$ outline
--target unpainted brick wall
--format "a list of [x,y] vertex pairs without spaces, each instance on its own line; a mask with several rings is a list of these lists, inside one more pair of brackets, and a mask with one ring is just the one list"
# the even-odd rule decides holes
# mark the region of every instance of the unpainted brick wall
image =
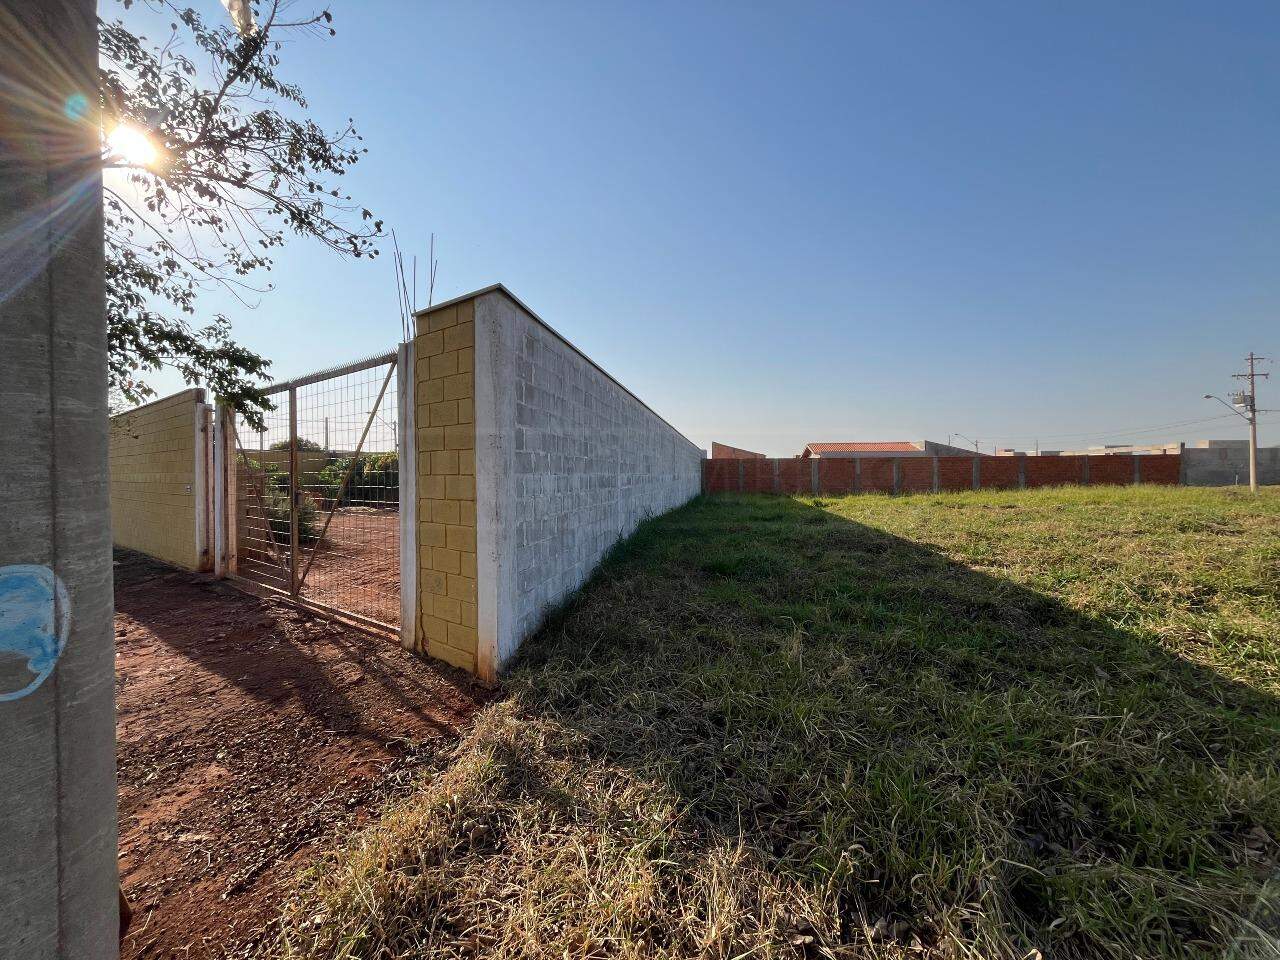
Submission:
[[703,461],[703,492],[739,492],[843,494],[868,492],[891,493],[1030,488],[1053,485],[1157,483],[1179,484],[1181,455],[1176,454],[1043,457],[899,457],[806,459],[796,458],[773,458],[762,460],[714,459]]
[[204,391],[193,388],[110,418],[109,458],[112,535],[115,544],[191,570],[199,570],[206,560],[198,555],[196,537],[196,448],[197,408],[204,400]]
[[474,391],[474,300],[466,300],[418,315],[414,347],[418,474],[417,484],[419,572],[417,650],[472,672],[476,669],[477,637],[477,583]]
[[735,447],[717,442],[712,442],[711,457],[715,459],[766,459],[764,454]]

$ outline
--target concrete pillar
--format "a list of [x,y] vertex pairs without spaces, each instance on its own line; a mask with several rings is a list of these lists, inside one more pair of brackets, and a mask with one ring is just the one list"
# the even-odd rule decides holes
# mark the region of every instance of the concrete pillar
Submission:
[[401,644],[407,650],[415,650],[417,641],[419,544],[417,478],[416,371],[414,341],[399,344],[397,356],[397,439],[400,540],[401,602]]
[[117,956],[118,904],[111,554],[107,465],[106,352],[101,181],[97,124],[97,48],[94,0],[0,0],[0,67],[6,91],[0,101],[0,463],[6,467],[0,490],[0,853],[0,957],[110,960]]

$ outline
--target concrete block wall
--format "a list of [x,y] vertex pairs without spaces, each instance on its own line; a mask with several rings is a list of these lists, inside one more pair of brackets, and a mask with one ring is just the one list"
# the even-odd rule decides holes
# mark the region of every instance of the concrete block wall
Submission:
[[663,513],[698,495],[703,452],[524,306],[506,288],[495,286],[419,313],[415,340],[419,539],[419,649],[491,680],[551,610],[584,582],[608,550],[647,517]]
[[467,298],[418,314],[414,341],[418,516],[419,596],[415,649],[473,673],[477,667],[477,578],[474,396],[475,392],[474,299]]
[[110,418],[109,460],[112,537],[115,544],[191,570],[211,568],[207,531],[202,537],[197,524],[208,524],[207,479],[198,468],[198,459],[208,455],[197,447],[207,443],[208,433],[200,434],[202,412],[205,408],[203,390],[193,388]]
[[[1185,447],[1183,453],[1185,483],[1189,485],[1206,486],[1247,485],[1249,481],[1248,452],[1246,444],[1206,447]],[[1258,464],[1259,484],[1280,484],[1280,446],[1258,448]]]

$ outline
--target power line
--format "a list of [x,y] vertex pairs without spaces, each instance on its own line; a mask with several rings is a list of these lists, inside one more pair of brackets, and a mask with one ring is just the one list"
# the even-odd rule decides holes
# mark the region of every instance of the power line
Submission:
[[1157,432],[1180,427],[1232,419],[1227,415],[1186,420],[1150,426],[1054,434],[1001,435],[977,438],[986,443],[998,440],[1033,440],[1081,438],[1092,439],[1113,437],[1123,435]]

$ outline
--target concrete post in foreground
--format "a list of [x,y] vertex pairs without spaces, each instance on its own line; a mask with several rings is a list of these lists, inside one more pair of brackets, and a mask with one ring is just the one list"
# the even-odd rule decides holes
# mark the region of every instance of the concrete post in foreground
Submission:
[[0,0],[0,292],[0,620],[0,958],[110,960],[118,955],[117,857],[111,555],[107,467],[106,346],[99,135],[96,124],[97,52],[94,0]]

